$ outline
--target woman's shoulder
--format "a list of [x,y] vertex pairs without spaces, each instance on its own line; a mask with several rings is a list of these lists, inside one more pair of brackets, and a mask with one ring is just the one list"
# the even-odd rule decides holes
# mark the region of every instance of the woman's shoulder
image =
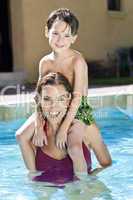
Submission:
[[19,135],[23,133],[23,132],[27,132],[29,136],[31,132],[32,133],[33,132],[35,128],[35,123],[36,115],[34,112],[25,122],[21,127],[17,130],[16,135]]

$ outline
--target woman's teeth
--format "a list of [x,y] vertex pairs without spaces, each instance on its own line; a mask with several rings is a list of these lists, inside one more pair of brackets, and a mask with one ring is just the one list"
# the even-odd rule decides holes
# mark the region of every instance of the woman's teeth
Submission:
[[58,116],[60,112],[50,112],[49,115],[51,117],[57,117]]

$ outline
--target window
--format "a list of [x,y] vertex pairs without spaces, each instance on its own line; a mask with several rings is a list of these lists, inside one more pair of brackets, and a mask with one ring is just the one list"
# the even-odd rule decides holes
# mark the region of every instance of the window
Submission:
[[121,11],[121,0],[107,0],[108,6],[108,10],[113,11]]

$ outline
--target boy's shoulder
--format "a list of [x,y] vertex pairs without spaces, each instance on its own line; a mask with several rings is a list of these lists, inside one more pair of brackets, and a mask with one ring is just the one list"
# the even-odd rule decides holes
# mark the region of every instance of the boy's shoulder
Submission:
[[74,51],[74,59],[73,59],[75,64],[77,65],[78,64],[82,64],[82,65],[86,63],[85,59],[82,54],[82,53],[76,50],[72,50]]
[[39,63],[41,64],[46,63],[48,63],[52,61],[52,54],[50,53],[42,57]]
[[80,57],[78,58],[83,57],[81,52],[78,51],[74,49],[72,49],[73,55],[74,53],[75,58],[77,58]]

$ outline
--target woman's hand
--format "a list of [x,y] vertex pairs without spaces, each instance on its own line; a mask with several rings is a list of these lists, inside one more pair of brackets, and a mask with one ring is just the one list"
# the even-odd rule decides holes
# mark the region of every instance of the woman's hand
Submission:
[[32,180],[37,176],[39,176],[44,172],[39,171],[29,171],[28,173],[28,177],[31,181]]
[[105,169],[102,167],[98,167],[94,169],[88,174],[93,175],[95,176],[103,170]]
[[36,146],[40,146],[41,147],[45,145],[43,144],[48,145],[48,143],[46,133],[44,130],[44,128],[45,122],[43,118],[42,120],[42,117],[37,115],[37,117],[35,121],[35,131],[32,139],[32,143]]

